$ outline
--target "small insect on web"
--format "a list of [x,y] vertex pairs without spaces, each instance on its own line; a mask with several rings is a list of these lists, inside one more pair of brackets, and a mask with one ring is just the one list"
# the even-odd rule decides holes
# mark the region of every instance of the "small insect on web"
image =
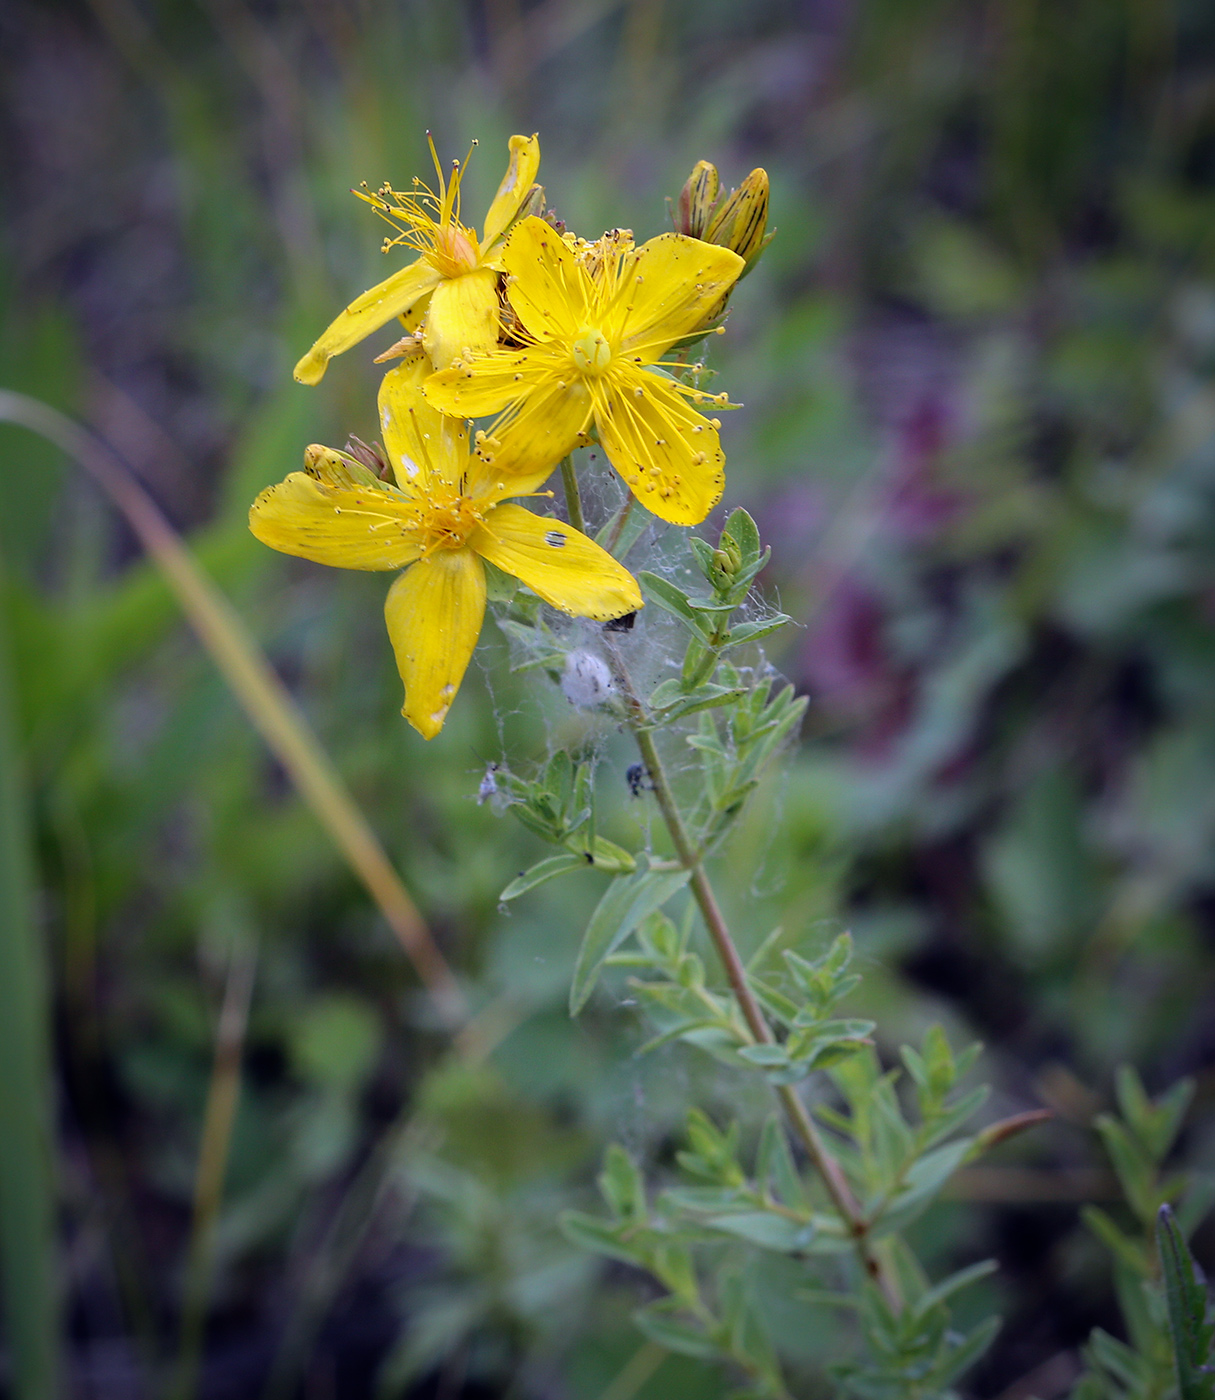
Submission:
[[643,791],[653,791],[653,781],[643,764],[635,763],[629,766],[626,772],[626,781],[631,795],[635,798],[639,797]]
[[500,792],[497,782],[496,775],[500,770],[501,765],[496,762],[491,762],[487,766],[478,788],[477,799],[478,805],[482,805]]

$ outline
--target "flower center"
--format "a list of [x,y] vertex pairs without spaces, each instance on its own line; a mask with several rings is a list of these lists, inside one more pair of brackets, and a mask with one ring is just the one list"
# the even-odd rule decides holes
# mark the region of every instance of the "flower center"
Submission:
[[460,495],[443,500],[428,499],[426,513],[421,527],[424,540],[424,551],[426,555],[442,550],[460,549],[465,545],[467,538],[482,520],[482,513],[468,496]]
[[478,244],[470,231],[456,222],[445,226],[432,226],[427,232],[433,246],[424,254],[427,259],[444,277],[455,277],[477,269],[479,262]]
[[606,369],[612,358],[612,349],[602,332],[592,327],[582,327],[572,345],[572,357],[577,368],[585,374],[598,375]]

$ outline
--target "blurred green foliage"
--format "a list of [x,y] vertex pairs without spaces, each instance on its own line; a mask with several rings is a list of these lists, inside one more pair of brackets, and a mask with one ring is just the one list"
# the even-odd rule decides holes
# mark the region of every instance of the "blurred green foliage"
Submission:
[[[712,158],[734,184],[756,163],[769,168],[778,238],[740,292],[715,364],[746,410],[727,419],[728,504],[747,503],[775,550],[764,583],[806,630],[778,661],[811,699],[803,747],[786,782],[764,793],[718,881],[742,927],[852,928],[883,1056],[941,1019],[955,1042],[979,1036],[1000,1115],[1046,1101],[1059,1116],[915,1225],[916,1246],[937,1273],[995,1254],[1005,1329],[974,1381],[979,1394],[1066,1392],[1091,1325],[1121,1330],[1102,1249],[1077,1223],[1080,1199],[1114,1193],[1090,1119],[1114,1102],[1113,1066],[1133,1061],[1153,1092],[1187,1072],[1198,1086],[1177,1150],[1191,1163],[1210,1162],[1215,970],[1215,19],[1199,0],[757,0],[752,4],[600,0],[12,1],[0,15],[3,93],[0,380],[93,423],[142,477],[252,624],[333,754],[484,1014],[489,1062],[454,1067],[389,933],[258,744],[124,529],[68,464],[26,434],[0,427],[0,559],[54,993],[66,1369],[80,1394],[143,1395],[172,1361],[201,1120],[229,949],[257,942],[257,971],[219,1239],[202,1394],[248,1394],[374,1394],[377,1384],[627,1400],[717,1396],[728,1382],[701,1363],[641,1349],[628,1319],[642,1285],[624,1268],[597,1269],[556,1231],[559,1210],[591,1205],[603,1142],[618,1137],[656,1173],[671,1165],[687,1096],[745,1117],[748,1108],[676,1046],[633,1060],[646,1031],[611,973],[579,1022],[565,1012],[578,935],[602,889],[597,875],[541,886],[500,911],[498,893],[543,847],[474,798],[488,761],[547,749],[532,677],[510,678],[494,630],[440,740],[426,746],[406,728],[380,616],[384,579],[317,570],[269,554],[247,535],[243,514],[256,491],[297,465],[307,442],[374,436],[371,357],[346,355],[316,391],[293,385],[289,367],[338,307],[380,275],[379,232],[347,187],[422,172],[426,126],[448,153],[482,140],[469,177],[480,206],[510,132],[540,130],[549,203],[583,233],[623,223],[652,234],[695,159]],[[780,1332],[787,1262],[752,1281],[813,1395],[833,1333]],[[625,755],[612,750],[627,825]]]

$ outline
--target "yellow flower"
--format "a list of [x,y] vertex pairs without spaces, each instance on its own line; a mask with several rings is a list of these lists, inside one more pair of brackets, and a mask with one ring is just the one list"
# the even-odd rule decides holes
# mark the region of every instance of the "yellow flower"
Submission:
[[531,216],[516,224],[503,253],[508,298],[522,329],[523,347],[478,354],[452,364],[426,382],[425,395],[442,412],[475,418],[501,412],[478,449],[499,475],[527,471],[565,456],[593,424],[606,455],[640,501],[661,518],[681,525],[701,522],[720,498],[724,483],[724,463],[717,423],[693,409],[693,403],[727,405],[726,395],[710,396],[663,373],[661,355],[674,343],[694,331],[739,276],[745,263],[735,252],[671,232],[634,249],[613,253],[605,242],[599,272],[594,277],[574,250],[544,221]]
[[401,244],[421,254],[417,259],[359,297],[338,316],[295,367],[295,379],[307,384],[318,383],[330,361],[399,315],[404,315],[429,295],[423,342],[434,364],[444,366],[466,349],[492,349],[498,337],[497,257],[504,232],[520,210],[531,189],[540,162],[539,138],[516,135],[509,140],[510,164],[485,219],[481,237],[461,222],[460,187],[465,168],[455,161],[449,178],[445,180],[432,140],[430,148],[438,176],[438,194],[416,179],[411,192],[399,193],[387,185],[374,194],[355,191],[402,232],[385,242],[385,249]]
[[405,693],[404,716],[427,740],[438,733],[461,682],[481,628],[486,602],[484,559],[513,575],[550,605],[572,615],[607,621],[641,608],[642,599],[634,578],[602,548],[563,522],[539,516],[503,498],[534,492],[550,469],[504,483],[468,449],[467,429],[461,420],[443,417],[420,396],[419,383],[432,369],[420,353],[385,376],[379,396],[381,426],[395,484],[383,481],[351,455],[312,445],[305,454],[305,469],[260,493],[250,512],[250,529],[259,540],[283,552],[335,567],[370,570],[406,569],[389,590],[384,611]]

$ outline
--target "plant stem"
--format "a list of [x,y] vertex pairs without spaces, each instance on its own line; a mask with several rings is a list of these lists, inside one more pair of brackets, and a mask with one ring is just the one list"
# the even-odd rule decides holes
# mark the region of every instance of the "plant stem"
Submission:
[[614,524],[610,535],[605,545],[607,552],[614,555],[634,505],[636,498],[630,493],[620,511]]
[[561,472],[569,522],[580,533],[586,533],[579,486],[571,455],[567,455],[561,460]]
[[[629,710],[629,721],[680,864],[691,873],[690,888],[751,1033],[759,1043],[773,1044],[776,1040],[752,988],[697,848],[689,836],[655,743],[646,712],[617,648],[609,644]],[[868,1225],[841,1167],[827,1147],[804,1104],[791,1085],[777,1086],[777,1095],[801,1143],[815,1167],[838,1214],[847,1223],[866,1273],[881,1285],[889,1300],[898,1297],[866,1239]]]

